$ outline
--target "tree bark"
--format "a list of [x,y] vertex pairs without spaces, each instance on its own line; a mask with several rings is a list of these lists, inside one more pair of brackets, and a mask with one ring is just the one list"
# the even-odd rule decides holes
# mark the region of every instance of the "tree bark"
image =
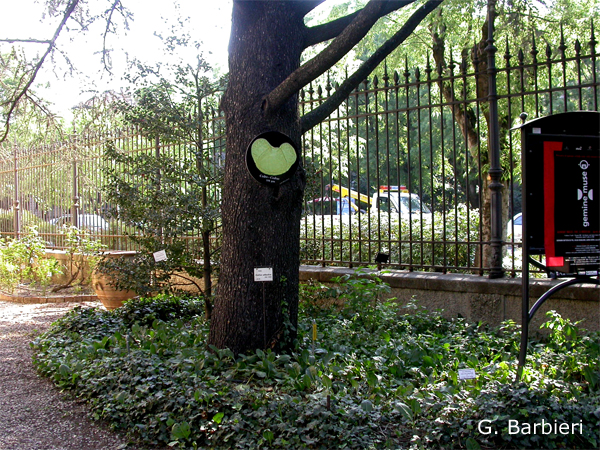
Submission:
[[[229,57],[230,81],[222,105],[225,113],[227,130],[227,146],[222,205],[223,239],[220,279],[212,316],[209,344],[221,348],[228,348],[236,354],[259,348],[272,348],[289,345],[295,337],[295,331],[285,324],[297,324],[299,268],[299,232],[304,184],[303,172],[301,167],[290,181],[278,187],[262,185],[252,178],[246,167],[245,156],[247,148],[254,137],[266,131],[276,131],[286,134],[299,146],[301,137],[299,121],[298,96],[294,96],[271,114],[267,114],[262,107],[263,99],[289,75],[299,67],[303,40],[298,38],[304,31],[302,2],[285,2],[242,1],[234,3]],[[254,282],[255,267],[273,267],[273,282]]]

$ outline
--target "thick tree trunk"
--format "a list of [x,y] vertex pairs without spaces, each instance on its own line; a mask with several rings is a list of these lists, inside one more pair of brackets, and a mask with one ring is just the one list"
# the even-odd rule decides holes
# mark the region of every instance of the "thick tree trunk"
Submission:
[[[229,58],[230,79],[223,103],[227,128],[227,145],[222,204],[223,240],[219,285],[212,315],[209,343],[219,348],[229,348],[236,354],[259,348],[271,348],[288,345],[294,339],[298,306],[299,238],[304,178],[300,168],[290,181],[278,187],[262,185],[252,178],[246,167],[245,154],[248,146],[254,137],[266,131],[276,131],[286,134],[299,146],[301,137],[298,113],[298,97],[294,97],[277,110],[266,114],[264,110],[264,98],[299,66],[302,49],[303,17],[298,10],[300,2],[239,1],[234,3]],[[273,282],[254,282],[255,267],[273,267]]]

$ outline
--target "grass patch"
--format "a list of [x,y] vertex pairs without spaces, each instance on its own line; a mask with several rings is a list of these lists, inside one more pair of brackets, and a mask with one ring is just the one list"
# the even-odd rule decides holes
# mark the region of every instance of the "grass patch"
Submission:
[[[317,449],[436,448],[596,448],[600,440],[599,337],[554,314],[549,317],[550,336],[543,342],[532,342],[522,383],[514,384],[520,329],[510,321],[495,329],[458,319],[450,320],[412,305],[410,310],[399,310],[395,303],[376,301],[387,289],[378,281],[348,277],[338,280],[340,287],[333,291],[314,284],[303,286],[297,350],[288,356],[260,350],[237,359],[229,350],[207,349],[208,323],[203,319],[202,302],[163,296],[132,303],[113,312],[77,308],[55,323],[51,329],[33,342],[34,362],[39,372],[90,404],[94,416],[148,444],[168,444],[176,448],[248,449],[269,448]],[[574,433],[542,433],[542,421],[552,424],[582,424]],[[510,423],[539,425],[537,433],[515,432]],[[473,368],[478,376],[475,380],[459,380],[458,369]],[[325,300],[334,297],[346,300],[343,308]],[[313,342],[313,323],[317,329],[317,340]]]

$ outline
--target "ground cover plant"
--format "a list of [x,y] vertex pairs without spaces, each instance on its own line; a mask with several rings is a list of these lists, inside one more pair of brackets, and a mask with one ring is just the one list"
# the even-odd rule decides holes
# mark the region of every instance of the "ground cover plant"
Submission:
[[[250,449],[267,448],[319,449],[432,448],[596,448],[600,442],[599,338],[552,312],[549,316],[547,339],[532,342],[522,383],[514,383],[519,342],[519,328],[511,321],[494,328],[421,310],[413,302],[407,310],[385,300],[387,288],[376,279],[346,276],[332,289],[315,284],[303,285],[297,349],[289,355],[260,350],[237,358],[229,351],[206,347],[208,324],[203,317],[202,301],[164,295],[127,303],[125,307],[112,311],[76,308],[33,342],[34,362],[39,372],[90,404],[94,416],[148,444],[168,444],[176,448]],[[524,425],[550,423],[554,433],[526,432]],[[475,380],[461,380],[458,371],[464,368],[475,369]],[[554,424],[576,424],[575,433],[562,434]],[[519,433],[510,433],[511,420],[519,424]]]

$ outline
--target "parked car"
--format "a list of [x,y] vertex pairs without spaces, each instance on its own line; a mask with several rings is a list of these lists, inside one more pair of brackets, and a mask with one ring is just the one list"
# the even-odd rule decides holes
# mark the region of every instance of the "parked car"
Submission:
[[323,223],[331,225],[343,222],[348,223],[351,215],[356,213],[354,201],[347,198],[320,197],[307,202],[307,208],[302,222],[315,225]]
[[[367,206],[370,214],[385,214],[401,216],[404,218],[431,220],[432,214],[428,207],[423,203],[417,194],[409,192],[406,186],[380,186],[378,190],[370,197],[350,189],[337,185],[331,185],[331,190],[338,193],[345,199],[351,198],[353,202],[357,201]],[[356,211],[359,208],[355,207]]]
[[508,222],[507,229],[507,238],[510,242],[511,240],[515,243],[522,243],[522,213],[519,213],[513,217],[513,219]]
[[[77,217],[77,228],[86,229],[91,232],[98,233],[109,230],[109,223],[105,219],[98,215],[94,214],[79,214]],[[72,224],[72,218],[71,214],[67,214],[51,220],[49,222],[59,227],[69,224]]]

